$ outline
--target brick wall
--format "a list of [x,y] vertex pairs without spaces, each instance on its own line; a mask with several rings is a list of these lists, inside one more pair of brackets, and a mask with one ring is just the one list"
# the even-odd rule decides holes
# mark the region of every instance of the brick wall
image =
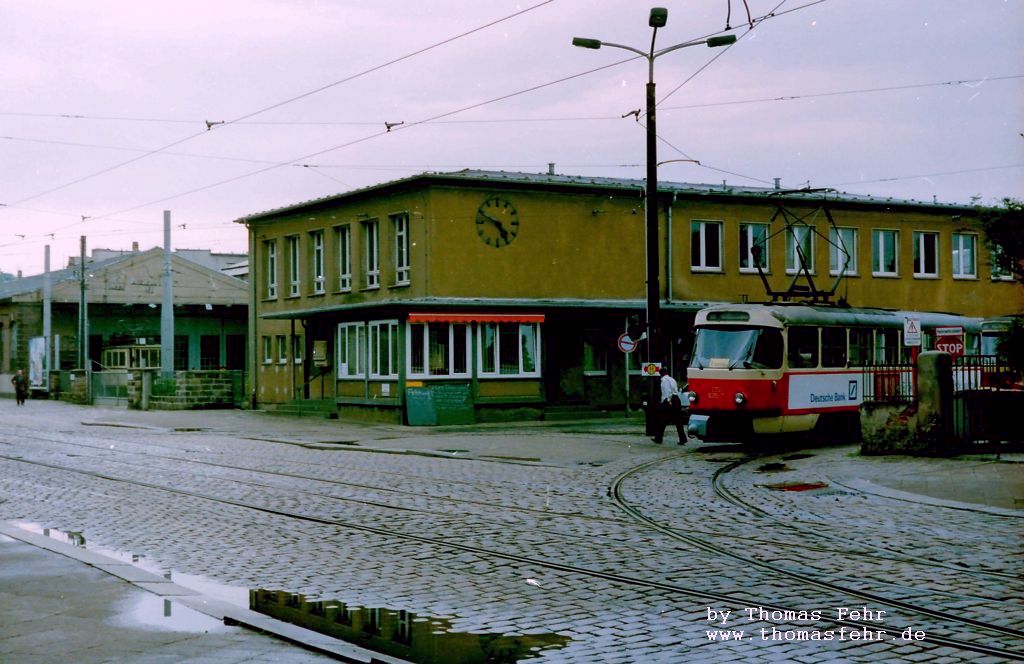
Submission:
[[[240,380],[242,372],[223,370],[197,371],[176,371],[173,379],[160,379],[158,370],[152,370],[152,387],[149,399],[149,408],[155,410],[187,410],[237,407],[235,384]],[[142,399],[142,372],[137,370],[132,372],[128,385],[128,396],[130,407],[140,408]]]

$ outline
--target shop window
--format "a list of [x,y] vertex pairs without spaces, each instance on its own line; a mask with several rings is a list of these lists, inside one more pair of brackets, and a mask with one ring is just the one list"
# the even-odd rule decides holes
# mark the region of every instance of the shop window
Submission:
[[410,323],[408,327],[409,337],[408,347],[409,365],[409,375],[413,377],[464,377],[469,375],[468,354],[468,342],[469,326],[461,323],[434,322],[430,323]]
[[364,356],[366,344],[366,326],[362,323],[345,323],[338,325],[337,342],[337,371],[338,378],[363,378],[365,374],[365,361]]
[[540,346],[539,325],[535,323],[483,323],[479,325],[478,342],[480,361],[480,375],[487,376],[532,377],[540,375],[539,366]]
[[589,331],[584,335],[583,346],[583,367],[585,375],[603,375],[607,374],[607,357],[608,345],[607,340],[601,332],[593,331]]
[[398,378],[398,321],[374,321],[369,324],[369,342],[370,376],[374,378]]

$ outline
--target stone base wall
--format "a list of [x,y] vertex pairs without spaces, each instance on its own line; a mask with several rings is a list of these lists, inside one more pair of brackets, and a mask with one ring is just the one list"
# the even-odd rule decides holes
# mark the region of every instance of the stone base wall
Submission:
[[88,387],[85,370],[72,370],[65,372],[67,375],[67,380],[66,384],[62,381],[58,381],[60,388],[58,391],[60,400],[77,404],[88,404]]
[[[240,372],[223,370],[197,371],[177,371],[172,379],[159,378],[159,370],[151,370],[151,392],[148,398],[148,408],[155,410],[187,410],[229,408],[237,407],[234,386]],[[143,371],[134,371],[128,381],[128,396],[130,408],[141,408],[143,404],[142,391]]]

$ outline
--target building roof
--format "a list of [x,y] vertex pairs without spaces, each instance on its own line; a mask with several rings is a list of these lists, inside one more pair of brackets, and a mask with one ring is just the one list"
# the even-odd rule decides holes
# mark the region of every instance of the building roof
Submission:
[[[546,173],[536,174],[530,173],[465,169],[453,172],[427,172],[350,191],[251,214],[237,219],[235,223],[247,223],[333,204],[367,198],[405,189],[434,185],[485,187],[492,186],[590,191],[624,191],[642,193],[646,187],[644,179],[580,176]],[[827,202],[842,205],[894,208],[912,208],[950,213],[970,213],[979,209],[975,205],[929,202],[849,193],[822,189],[786,190],[769,187],[752,187],[723,184],[707,184],[658,181],[659,196],[673,195],[689,198],[778,200],[819,204]]]

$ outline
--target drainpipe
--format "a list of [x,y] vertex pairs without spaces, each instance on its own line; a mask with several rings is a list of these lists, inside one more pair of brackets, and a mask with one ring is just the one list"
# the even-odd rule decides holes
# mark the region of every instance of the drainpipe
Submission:
[[666,303],[671,303],[673,300],[673,207],[676,200],[677,192],[673,192],[670,198],[666,213],[667,233],[667,242],[666,253],[667,257],[666,264],[667,274]]

